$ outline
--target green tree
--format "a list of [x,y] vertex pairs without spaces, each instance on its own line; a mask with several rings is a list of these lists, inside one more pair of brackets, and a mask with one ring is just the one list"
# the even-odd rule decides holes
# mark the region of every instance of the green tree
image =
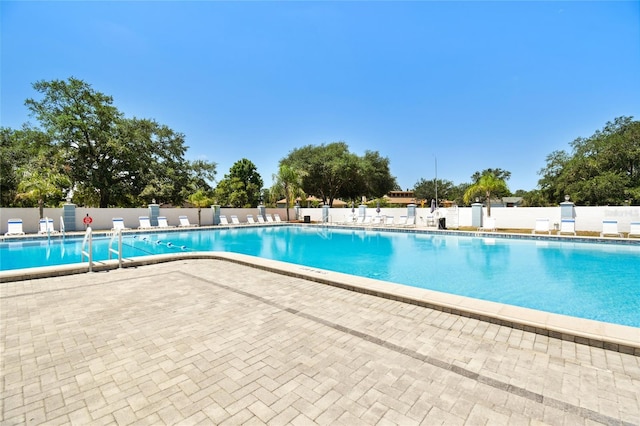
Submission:
[[492,169],[488,169],[481,173],[482,174],[477,173],[473,175],[477,180],[472,185],[468,187],[464,195],[464,202],[468,203],[477,196],[483,196],[487,206],[487,216],[491,218],[491,195],[506,194],[510,193],[503,176],[509,176],[511,174],[499,173],[503,178],[497,177]]
[[566,193],[577,203],[592,205],[622,204],[628,200],[633,203],[640,201],[640,121],[633,121],[632,117],[618,117],[612,122],[608,122],[603,129],[586,138],[579,137],[570,144],[572,148],[571,154],[561,151],[555,151],[547,157],[547,165],[538,173],[542,176],[539,182],[539,187],[551,202],[560,202]]
[[256,166],[250,160],[243,158],[232,165],[229,172],[218,184],[215,191],[215,197],[220,204],[235,207],[250,207],[257,206],[262,192],[263,181],[257,170]]
[[97,200],[99,207],[140,205],[142,195],[172,202],[181,202],[184,196],[181,191],[188,182],[188,164],[183,158],[186,148],[183,135],[150,119],[128,119],[114,106],[112,97],[95,91],[89,84],[71,77],[67,81],[57,80],[35,82],[33,88],[43,95],[41,100],[27,99],[25,103],[52,139],[57,148],[62,151],[68,166],[68,171],[77,195],[86,201]]
[[43,209],[48,200],[57,205],[63,198],[65,194],[64,189],[69,189],[70,182],[67,177],[56,170],[56,165],[52,162],[50,157],[47,157],[41,153],[38,157],[34,159],[27,165],[20,169],[20,173],[21,177],[18,186],[18,192],[17,197],[38,205],[40,218],[43,219]]
[[302,186],[303,192],[321,199],[323,203],[332,206],[335,199],[340,198],[347,200],[359,200],[363,196],[371,198],[378,197],[397,187],[395,177],[391,176],[389,169],[389,160],[374,151],[367,151],[362,158],[350,152],[345,142],[334,142],[317,146],[309,145],[293,150],[280,162],[298,170],[304,170],[306,174],[303,179]]
[[28,206],[30,202],[28,198],[17,197],[19,192],[18,186],[25,171],[32,172],[34,163],[31,159],[50,159],[51,163],[43,164],[49,169],[54,166],[53,159],[62,164],[62,160],[52,145],[49,136],[45,133],[28,125],[24,125],[22,129],[18,130],[7,128],[0,128],[0,206]]
[[280,164],[278,171],[278,173],[273,175],[274,184],[271,189],[270,194],[278,196],[282,195],[285,197],[287,221],[290,221],[289,210],[297,196],[301,196],[304,194],[302,190],[302,184],[305,173],[294,168],[286,164]]
[[[414,194],[417,200],[425,199],[428,203],[432,199],[436,199],[436,180],[426,180],[423,178],[417,181],[414,187]],[[440,179],[437,179],[437,184],[438,206],[440,202],[440,199],[451,200],[452,198],[453,191],[455,187],[452,181]]]
[[199,189],[188,197],[188,201],[193,205],[198,208],[198,226],[201,226],[201,210],[203,207],[207,207],[213,204],[213,199],[207,195],[203,189]]

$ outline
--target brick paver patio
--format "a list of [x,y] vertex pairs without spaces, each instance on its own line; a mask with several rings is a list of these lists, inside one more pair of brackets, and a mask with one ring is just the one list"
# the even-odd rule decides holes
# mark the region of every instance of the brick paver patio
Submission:
[[577,344],[446,313],[217,260],[184,260],[175,262],[89,274],[1,284],[2,370],[1,424],[182,424],[186,425],[291,424],[397,425],[426,424],[640,424],[640,357]]

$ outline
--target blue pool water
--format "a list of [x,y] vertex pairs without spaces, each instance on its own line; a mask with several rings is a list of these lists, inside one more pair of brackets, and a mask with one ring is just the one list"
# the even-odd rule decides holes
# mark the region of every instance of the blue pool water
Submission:
[[[372,278],[454,294],[600,321],[640,327],[640,245],[582,243],[565,240],[548,240],[488,238],[468,236],[452,236],[429,233],[407,233],[333,228],[284,226],[280,227],[254,227],[124,235],[124,257],[185,251],[229,251]],[[4,270],[80,262],[80,240],[50,240],[0,243],[0,269]],[[108,238],[94,238],[94,260],[108,259]]]

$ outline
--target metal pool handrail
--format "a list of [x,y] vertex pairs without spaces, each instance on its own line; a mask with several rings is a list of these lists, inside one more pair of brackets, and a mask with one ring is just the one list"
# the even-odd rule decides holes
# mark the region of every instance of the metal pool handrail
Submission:
[[[83,240],[82,244],[81,255],[81,262],[84,262],[85,255],[88,257],[89,267],[89,272],[92,272],[93,265],[92,252],[92,231],[91,227],[87,227]],[[88,252],[84,250],[88,242]]]
[[[109,259],[113,258],[112,257],[112,253],[116,254],[118,258],[118,268],[122,268],[122,234],[121,229],[116,229],[113,233],[109,243]],[[113,243],[117,235],[118,243],[117,250],[112,248]]]

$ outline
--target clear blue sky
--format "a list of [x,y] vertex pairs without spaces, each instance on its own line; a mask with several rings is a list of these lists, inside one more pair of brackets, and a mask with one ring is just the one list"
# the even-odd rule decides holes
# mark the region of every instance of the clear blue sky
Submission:
[[636,1],[572,2],[479,2],[302,2],[21,2],[1,1],[1,126],[17,128],[30,119],[23,100],[39,96],[30,85],[39,80],[80,78],[114,99],[114,105],[128,117],[152,118],[185,135],[189,159],[201,158],[218,163],[218,180],[242,157],[252,161],[269,187],[280,159],[299,146],[344,141],[359,156],[368,148],[390,159],[391,171],[402,188],[411,188],[420,178],[433,179],[437,157],[437,177],[458,183],[469,182],[473,172],[498,167],[511,171],[510,190],[535,188],[547,155],[557,149],[570,149],[569,143],[578,137],[588,137],[619,115],[640,117],[640,3]]

